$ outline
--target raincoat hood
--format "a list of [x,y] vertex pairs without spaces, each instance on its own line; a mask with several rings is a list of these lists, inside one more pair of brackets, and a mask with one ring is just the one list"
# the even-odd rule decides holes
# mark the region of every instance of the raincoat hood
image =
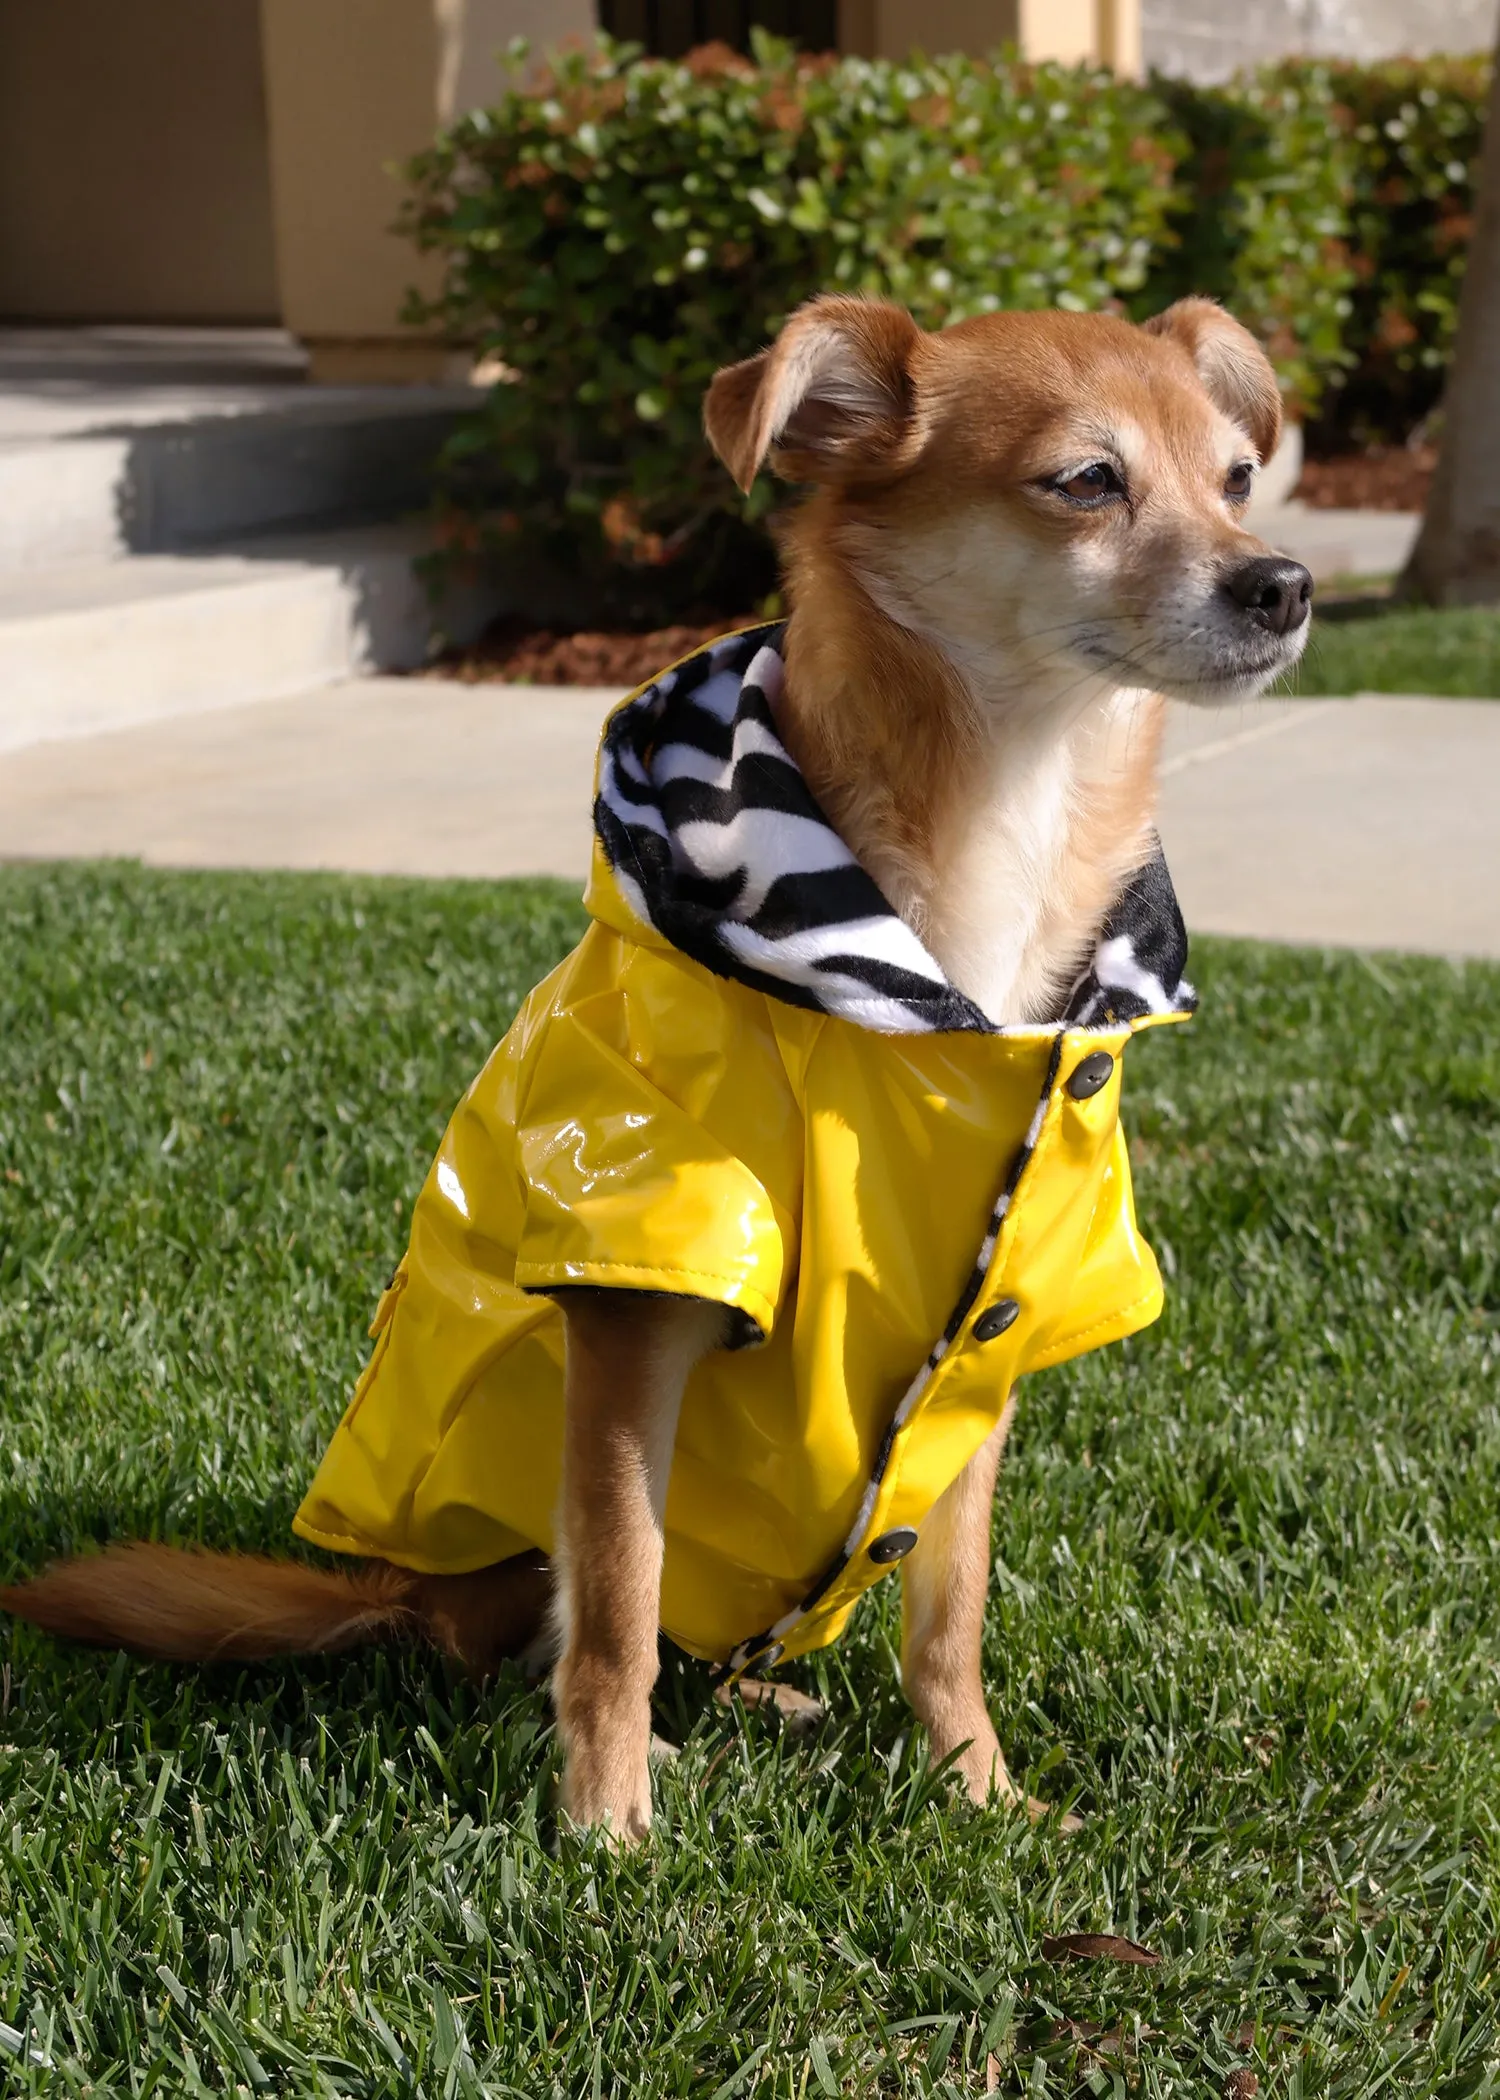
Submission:
[[[772,625],[727,637],[663,673],[615,712],[606,727],[597,768],[595,869],[586,901],[595,915],[635,938],[645,929],[714,973],[884,1035],[944,1031],[1003,1032],[955,987],[831,826],[776,732],[772,711],[784,685],[783,626]],[[1188,940],[1160,847],[1113,904],[1089,964],[1068,992],[1056,1024],[1084,1028],[1189,1013],[1197,1001],[1184,976]]]
[[431,1572],[464,1573],[532,1547],[551,1552],[562,1453],[563,1323],[552,1294],[573,1284],[708,1298],[730,1312],[730,1343],[695,1368],[682,1403],[666,1504],[661,1623],[690,1652],[743,1669],[834,1639],[862,1592],[910,1550],[929,1511],[998,1422],[1014,1379],[1136,1331],[1160,1312],[1161,1277],[1137,1229],[1119,1106],[1121,1055],[1132,1032],[1191,1012],[1184,928],[1159,850],[1123,890],[1054,1023],[999,1028],[954,987],[823,816],[774,727],[783,630],[766,626],[701,649],[624,701],[607,722],[599,751],[588,929],[574,951],[531,995],[457,1109],[414,1208],[410,1245],[375,1314],[375,1349],[294,1523],[307,1540]]

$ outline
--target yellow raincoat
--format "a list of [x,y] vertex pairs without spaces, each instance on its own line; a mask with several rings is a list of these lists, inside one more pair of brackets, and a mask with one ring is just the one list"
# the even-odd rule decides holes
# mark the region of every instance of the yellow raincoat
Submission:
[[732,1343],[693,1372],[680,1417],[666,1508],[662,1624],[679,1645],[706,1659],[767,1664],[834,1639],[859,1596],[912,1546],[929,1510],[996,1424],[1014,1379],[1140,1329],[1160,1312],[1156,1261],[1136,1230],[1119,1108],[1120,1054],[1134,1029],[1191,1010],[1181,920],[1159,858],[1128,887],[1057,1025],[997,1030],[955,990],[837,839],[774,733],[780,629],[716,643],[632,696],[611,716],[600,751],[589,928],[575,950],[533,993],[457,1109],[415,1206],[410,1245],[375,1315],[373,1354],[295,1521],[305,1540],[429,1572],[466,1572],[552,1541],[562,1442],[563,1319],[548,1292],[575,1284],[694,1295],[734,1310]]

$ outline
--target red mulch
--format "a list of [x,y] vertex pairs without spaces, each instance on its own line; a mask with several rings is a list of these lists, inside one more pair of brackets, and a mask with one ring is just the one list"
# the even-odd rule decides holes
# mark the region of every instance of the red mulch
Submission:
[[1314,508],[1353,508],[1387,511],[1423,512],[1436,457],[1435,447],[1425,446],[1373,447],[1367,451],[1307,461],[1295,495]]
[[567,634],[544,628],[530,628],[513,617],[492,626],[472,648],[431,665],[427,675],[464,682],[502,682],[610,687],[624,690],[641,683],[700,646],[720,635],[758,624],[759,615],[741,614],[663,628],[652,632],[584,631]]

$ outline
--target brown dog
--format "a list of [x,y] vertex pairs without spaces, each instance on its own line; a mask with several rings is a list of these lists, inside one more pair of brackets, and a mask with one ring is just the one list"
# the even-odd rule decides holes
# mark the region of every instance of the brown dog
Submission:
[[[1311,577],[1248,534],[1242,516],[1256,467],[1275,449],[1281,413],[1273,372],[1249,335],[1211,303],[1189,299],[1140,329],[1115,318],[1056,313],[992,315],[928,335],[897,307],[825,297],[794,314],[773,349],[717,375],[706,403],[708,437],[744,489],[766,461],[813,492],[786,526],[786,683],[775,699],[775,731],[834,829],[959,992],[993,1024],[1042,1023],[1057,1015],[1122,886],[1150,857],[1162,694],[1210,704],[1250,696],[1295,661],[1305,640]],[[628,1839],[649,1827],[650,1692],[656,1674],[665,1505],[682,1400],[695,1366],[733,1341],[724,1306],[625,1288],[558,1291],[566,1333],[561,1481],[552,1561],[534,1552],[470,1574],[432,1576],[371,1562],[351,1578],[300,1566],[131,1546],[73,1562],[0,1596],[7,1608],[55,1631],[176,1658],[245,1657],[338,1648],[406,1625],[481,1670],[544,1639],[550,1598],[567,1813]],[[1012,1410],[1009,1401],[977,1451],[930,1509],[904,1564],[903,1682],[938,1759],[952,1755],[973,1799],[1013,1793],[979,1679],[992,1491]]]

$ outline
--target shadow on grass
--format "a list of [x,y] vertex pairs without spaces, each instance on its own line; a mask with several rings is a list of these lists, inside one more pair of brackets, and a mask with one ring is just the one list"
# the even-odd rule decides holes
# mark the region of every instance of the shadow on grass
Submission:
[[[435,1763],[452,1810],[485,1822],[504,1817],[534,1784],[550,1742],[553,1720],[546,1682],[511,1662],[482,1681],[424,1643],[392,1639],[340,1654],[201,1664],[152,1661],[125,1652],[68,1642],[0,1614],[0,1733],[14,1750],[40,1750],[64,1761],[110,1759],[111,1745],[148,1743],[155,1756],[202,1755],[206,1735],[214,1738],[221,1756],[261,1750],[268,1740],[294,1760],[352,1759],[356,1753],[405,1758],[419,1741]],[[716,1673],[662,1638],[652,1726],[668,1743],[681,1744],[709,1718],[714,1736],[729,1736],[738,1723],[715,1702]],[[498,1731],[511,1747],[532,1746],[511,1787],[499,1783],[499,1768],[474,1769],[474,1744]],[[775,1728],[769,1715],[749,1725]]]

